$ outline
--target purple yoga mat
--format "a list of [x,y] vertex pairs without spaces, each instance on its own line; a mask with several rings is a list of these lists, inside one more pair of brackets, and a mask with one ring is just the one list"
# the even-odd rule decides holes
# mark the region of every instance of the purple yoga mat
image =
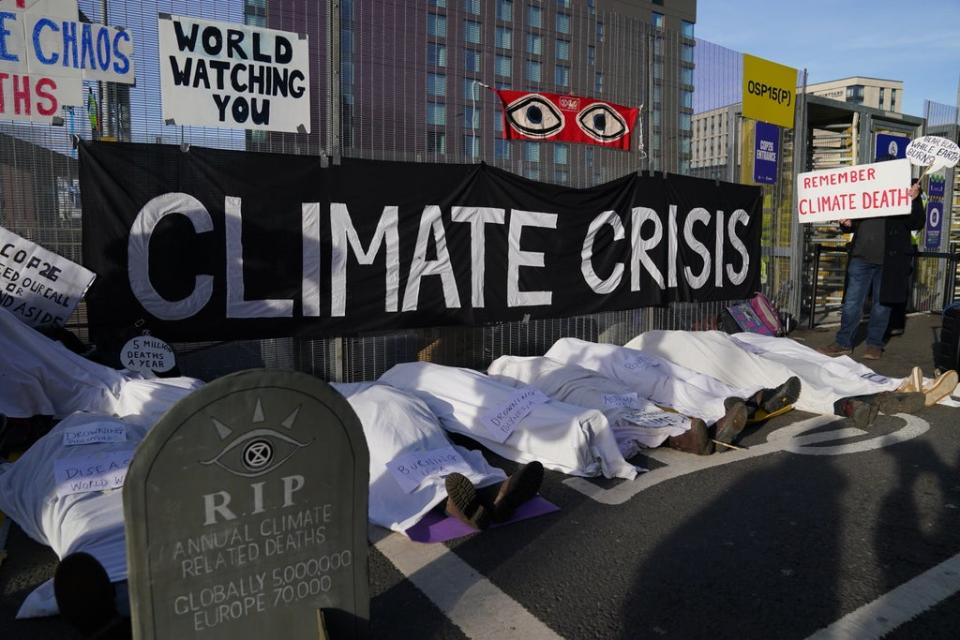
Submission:
[[[406,533],[411,540],[424,543],[443,542],[479,532],[466,524],[437,510],[432,510],[423,517],[418,523],[407,529]],[[491,525],[495,528],[508,525],[512,523],[559,511],[559,507],[548,501],[538,495],[526,502],[516,509],[510,519],[502,523]]]

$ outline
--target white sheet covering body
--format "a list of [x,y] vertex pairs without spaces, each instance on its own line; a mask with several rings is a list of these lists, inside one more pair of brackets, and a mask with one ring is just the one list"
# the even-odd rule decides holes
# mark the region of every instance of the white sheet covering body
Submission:
[[579,366],[563,364],[545,357],[500,356],[488,368],[488,374],[495,378],[516,386],[523,384],[535,386],[552,398],[568,403],[602,411],[607,418],[612,428],[622,455],[626,458],[636,455],[640,447],[654,448],[660,445],[669,437],[679,435],[690,429],[690,418],[678,414],[664,411],[626,385]]
[[490,466],[479,451],[473,451],[452,444],[435,416],[423,401],[412,395],[384,384],[374,383],[335,384],[331,385],[346,398],[360,419],[368,446],[370,466],[369,520],[375,524],[400,532],[406,531],[437,505],[446,500],[447,495],[442,475],[425,479],[412,493],[406,493],[388,469],[388,464],[399,456],[417,451],[433,451],[452,446],[469,465],[470,471],[463,474],[478,488],[499,483],[506,479],[505,472]]
[[798,409],[814,413],[833,414],[833,403],[844,397],[877,393],[896,389],[903,380],[883,376],[845,356],[833,359],[791,339],[744,332],[732,335],[717,331],[652,331],[641,334],[625,345],[651,356],[658,356],[718,378],[732,385],[744,385],[758,383],[774,386],[794,375],[801,380],[801,393],[794,406]]
[[572,475],[589,477],[599,475],[634,479],[637,469],[624,460],[605,416],[601,412],[550,400],[533,406],[528,414],[517,422],[512,432],[502,443],[494,438],[484,425],[485,416],[510,403],[519,390],[476,371],[422,362],[397,364],[381,376],[380,381],[415,394],[425,402],[446,430],[463,434],[475,440],[499,455],[517,462],[525,463],[537,460],[546,468]]
[[[121,421],[111,416],[77,413],[66,418],[35,443],[14,463],[0,465],[0,510],[11,518],[33,540],[51,547],[60,559],[73,552],[88,552],[103,565],[112,582],[126,580],[127,574],[121,489],[58,496],[54,467],[58,459],[82,457],[102,452],[133,451],[147,432],[146,427]],[[123,426],[127,437],[124,442],[86,444],[75,446],[64,446],[63,430],[97,423]],[[41,585],[25,602],[18,617],[57,614],[56,603],[36,594],[43,593],[46,585]]]
[[573,338],[561,338],[548,350],[545,356],[562,363],[580,366],[623,383],[642,396],[661,406],[671,408],[686,416],[698,417],[709,423],[719,420],[725,413],[723,402],[728,397],[745,398],[754,394],[765,386],[756,384],[741,388],[726,384],[715,378],[656,356],[652,356],[637,350],[609,344],[600,344]]

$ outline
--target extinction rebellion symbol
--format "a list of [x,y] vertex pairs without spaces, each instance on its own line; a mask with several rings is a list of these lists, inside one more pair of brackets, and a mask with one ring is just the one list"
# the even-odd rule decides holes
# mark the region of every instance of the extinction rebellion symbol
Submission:
[[252,442],[244,449],[243,460],[245,466],[252,471],[257,471],[269,464],[273,456],[273,451],[271,445],[267,442],[263,440],[257,440]]

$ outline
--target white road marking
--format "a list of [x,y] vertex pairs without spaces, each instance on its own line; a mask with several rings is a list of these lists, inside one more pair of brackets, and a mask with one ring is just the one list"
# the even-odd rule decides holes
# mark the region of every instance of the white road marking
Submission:
[[924,420],[913,415],[897,414],[897,418],[904,420],[905,426],[895,432],[867,440],[828,447],[814,447],[809,445],[865,435],[869,432],[853,427],[842,427],[834,430],[805,435],[800,435],[812,429],[833,423],[844,424],[843,420],[833,416],[817,416],[785,426],[769,434],[765,443],[754,445],[744,450],[729,451],[708,456],[698,456],[665,448],[647,449],[643,454],[667,465],[647,472],[632,481],[625,481],[609,489],[602,488],[585,479],[575,477],[564,480],[564,484],[598,502],[610,505],[623,504],[641,492],[668,480],[706,469],[783,451],[807,455],[839,455],[872,450],[914,438],[926,432],[931,426]]
[[880,638],[944,600],[960,591],[960,553],[850,613],[829,626],[814,633],[806,640],[874,640]]
[[506,638],[522,638],[526,640],[555,640],[561,637],[441,543],[427,544],[413,542],[403,535],[371,527],[371,539],[378,550],[407,578],[421,591],[458,627],[470,638],[477,640],[496,640]]

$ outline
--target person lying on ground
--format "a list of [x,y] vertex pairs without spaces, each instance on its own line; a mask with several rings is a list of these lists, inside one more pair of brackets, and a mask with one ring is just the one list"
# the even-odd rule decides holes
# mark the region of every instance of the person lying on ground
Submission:
[[563,364],[542,356],[523,357],[515,356],[501,356],[491,363],[487,371],[490,376],[514,386],[529,385],[536,387],[552,398],[571,404],[598,410],[604,413],[612,428],[622,455],[628,460],[639,453],[641,448],[653,448],[664,444],[678,450],[701,455],[713,454],[716,441],[725,444],[732,444],[746,423],[746,409],[744,403],[735,403],[734,411],[728,410],[724,417],[708,426],[703,419],[663,410],[629,386],[579,366]]
[[522,463],[538,460],[544,467],[570,475],[634,479],[638,470],[623,458],[609,424],[603,414],[598,411],[551,400],[534,387],[515,388],[476,371],[423,362],[397,364],[380,377],[380,382],[411,393],[424,401],[446,430],[467,436],[504,458]]
[[[839,415],[851,418],[859,427],[871,424],[879,412],[886,413],[914,412],[922,408],[927,398],[921,393],[909,391],[902,379],[883,376],[847,357],[832,358],[788,338],[767,336],[746,332],[732,335],[717,331],[650,331],[639,335],[624,345],[646,355],[667,359],[680,365],[717,378],[730,385],[748,385],[789,375],[798,377],[801,384],[795,405],[797,409],[814,413]],[[950,381],[944,380],[941,386],[948,386]]]

